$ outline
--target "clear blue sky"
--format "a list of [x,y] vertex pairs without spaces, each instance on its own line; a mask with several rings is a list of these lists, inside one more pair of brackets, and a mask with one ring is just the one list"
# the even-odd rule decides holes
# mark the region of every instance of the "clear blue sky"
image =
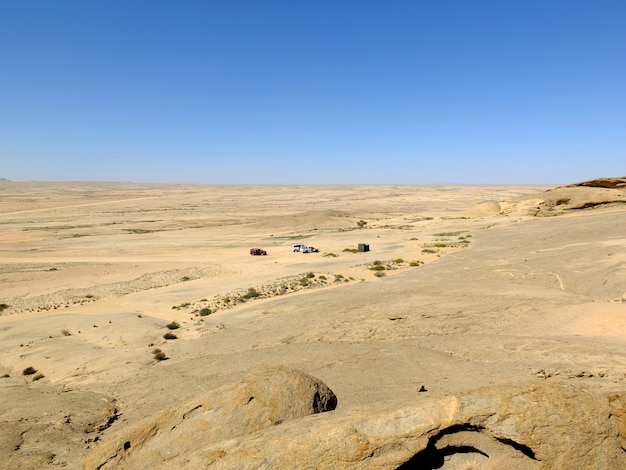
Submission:
[[265,183],[269,184],[360,183],[424,184],[429,183],[570,183],[603,176],[626,175],[626,1],[477,0],[387,1],[349,0],[320,1],[158,0],[0,0],[0,179],[54,181],[81,180],[192,183]]

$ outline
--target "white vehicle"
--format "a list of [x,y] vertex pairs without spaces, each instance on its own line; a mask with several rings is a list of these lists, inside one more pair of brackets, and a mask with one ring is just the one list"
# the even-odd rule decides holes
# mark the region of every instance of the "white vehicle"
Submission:
[[295,252],[300,252],[302,247],[304,247],[307,245],[299,244],[293,244],[292,247],[292,251]]
[[310,246],[302,245],[300,249],[301,252],[304,253],[310,253],[319,252],[319,249],[315,248],[316,247]]

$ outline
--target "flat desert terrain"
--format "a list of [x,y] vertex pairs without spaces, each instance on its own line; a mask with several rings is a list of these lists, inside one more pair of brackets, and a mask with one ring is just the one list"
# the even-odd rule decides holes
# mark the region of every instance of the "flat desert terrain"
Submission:
[[[567,468],[575,462],[600,468],[624,468],[626,457],[626,192],[621,177],[607,183],[564,186],[221,186],[114,183],[0,183],[0,468],[405,468]],[[315,382],[314,404],[324,395],[324,406],[293,416],[303,394],[288,391],[298,376]],[[295,242],[318,247],[319,253],[292,252]],[[268,419],[245,411],[263,395],[271,397],[256,410]],[[237,403],[240,387],[254,387],[243,404]],[[291,378],[279,385],[273,378],[276,369]],[[250,248],[266,249],[266,256],[251,256]]]

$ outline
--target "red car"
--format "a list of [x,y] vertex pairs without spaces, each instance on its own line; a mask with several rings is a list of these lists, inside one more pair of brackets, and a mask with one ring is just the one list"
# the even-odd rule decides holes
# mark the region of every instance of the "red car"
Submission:
[[250,254],[253,255],[267,255],[267,253],[265,250],[258,248],[251,248],[250,250]]

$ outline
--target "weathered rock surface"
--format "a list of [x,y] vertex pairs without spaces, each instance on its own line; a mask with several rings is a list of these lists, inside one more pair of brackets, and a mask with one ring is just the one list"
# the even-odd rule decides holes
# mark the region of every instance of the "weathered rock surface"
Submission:
[[[431,399],[425,398],[411,404],[373,411],[366,409],[301,417],[315,411],[317,391],[307,394],[304,407],[299,400],[295,400],[296,413],[287,411],[297,389],[312,391],[323,386],[309,377],[282,369],[278,374],[256,373],[238,385],[210,393],[195,408],[182,407],[148,421],[121,436],[110,436],[114,444],[97,447],[85,462],[84,468],[186,468],[247,469],[270,468],[293,469],[331,469],[487,468],[492,469],[587,468],[626,469],[626,401],[622,394],[604,394],[562,382],[539,381],[531,383],[483,388],[474,391]],[[269,389],[277,391],[288,389],[287,396],[277,393],[256,412],[247,413],[246,397],[252,392],[262,401],[262,390],[257,381],[265,378],[273,382]],[[270,418],[275,406],[283,410]],[[278,426],[279,415],[287,419]],[[214,400],[212,407],[206,401],[209,397]]]
[[184,465],[188,457],[200,452],[208,445],[237,438],[271,426],[312,414],[333,410],[337,404],[337,397],[324,383],[300,371],[281,366],[268,366],[253,372],[237,383],[225,385],[181,406],[164,411],[110,437],[106,443],[98,447],[85,461],[84,468],[154,468],[171,465]]

